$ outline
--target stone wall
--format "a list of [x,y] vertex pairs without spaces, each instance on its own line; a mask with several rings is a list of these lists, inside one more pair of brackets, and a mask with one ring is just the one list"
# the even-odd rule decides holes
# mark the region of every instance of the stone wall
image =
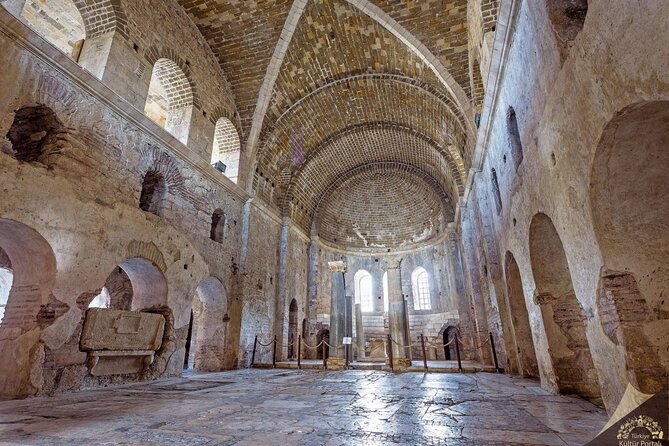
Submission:
[[[667,300],[655,298],[666,283],[666,201],[655,201],[667,191],[666,174],[658,173],[666,167],[666,143],[667,125],[665,109],[669,95],[669,76],[666,68],[668,31],[665,22],[669,5],[651,1],[638,3],[591,1],[577,14],[566,14],[557,1],[538,2],[502,1],[488,85],[497,89],[486,97],[478,139],[476,171],[462,207],[460,227],[469,291],[484,315],[477,314],[477,321],[506,341],[507,353],[523,346],[504,314],[508,291],[502,279],[507,273],[494,258],[516,258],[542,384],[546,389],[576,392],[596,401],[601,399],[608,410],[613,412],[629,382],[639,390],[652,390],[659,377],[667,378]],[[556,366],[556,361],[565,358],[575,364],[591,360],[595,366],[585,375],[572,366],[568,379]],[[538,220],[549,221],[558,239],[548,245],[547,231],[532,230]],[[647,305],[649,318],[638,319],[626,304],[630,301]],[[584,332],[587,354],[580,347],[576,337],[562,338],[558,331]],[[565,265],[558,274],[555,264],[556,245],[563,248]],[[519,139],[509,121],[511,114],[516,117]],[[500,191],[491,184],[494,168]],[[580,381],[577,389],[564,383],[576,379]],[[499,311],[499,320],[489,314]],[[621,328],[612,336],[612,326]],[[644,359],[636,363],[639,352]]]
[[[42,251],[52,252],[53,266],[43,263],[45,274],[52,274],[37,285],[21,281],[37,275],[30,268],[29,248],[14,245],[7,252],[14,268],[15,284],[11,291],[0,338],[0,351],[11,380],[3,380],[2,398],[49,393],[105,384],[177,375],[181,372],[192,299],[201,280],[214,275],[226,290],[217,296],[219,310],[223,308],[230,328],[225,336],[213,337],[211,348],[216,354],[195,359],[196,368],[213,369],[229,368],[236,365],[237,342],[241,309],[237,278],[243,204],[247,195],[193,153],[68,58],[0,8],[0,45],[6,61],[0,69],[4,87],[0,93],[0,133],[4,136],[0,156],[4,191],[0,209],[3,220],[3,243],[18,243],[14,232],[32,234],[27,240],[41,240]],[[125,259],[144,258],[165,278],[167,294],[162,305],[151,310],[165,315],[167,323],[162,346],[153,365],[142,374],[90,377],[85,355],[77,348],[85,310],[104,285],[107,278]],[[140,192],[146,172],[155,171],[165,181],[155,214],[140,210]],[[210,239],[213,210],[223,208],[229,226],[225,239],[220,243]],[[24,314],[27,322],[16,325],[11,320],[18,314]]]

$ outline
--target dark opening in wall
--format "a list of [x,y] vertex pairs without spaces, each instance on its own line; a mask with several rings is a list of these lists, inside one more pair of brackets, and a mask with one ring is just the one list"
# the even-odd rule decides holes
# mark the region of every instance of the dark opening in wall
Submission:
[[495,202],[497,213],[498,214],[502,211],[502,204],[499,186],[497,176],[495,169],[491,169],[492,181],[492,186]]
[[507,129],[509,134],[512,156],[516,170],[523,160],[523,149],[518,125],[516,113],[513,107],[509,107],[507,114]]
[[16,111],[13,123],[7,135],[7,139],[10,144],[4,143],[2,151],[6,153],[20,161],[46,163],[48,154],[54,154],[59,152],[57,144],[60,135],[64,134],[64,127],[51,109],[45,106],[24,107]]
[[157,171],[153,170],[147,172],[143,180],[139,206],[143,210],[160,216],[162,211],[162,203],[165,197],[167,190],[165,180],[163,175]]
[[558,40],[563,45],[569,45],[583,28],[588,10],[588,0],[547,0],[547,4],[549,19]]
[[212,220],[211,225],[210,236],[211,240],[222,243],[225,238],[226,234],[226,217],[222,210],[216,209],[212,215]]

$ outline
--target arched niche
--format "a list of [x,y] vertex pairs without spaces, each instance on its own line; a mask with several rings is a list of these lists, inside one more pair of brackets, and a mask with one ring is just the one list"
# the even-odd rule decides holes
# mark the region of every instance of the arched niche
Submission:
[[52,164],[55,157],[61,153],[61,141],[67,133],[66,129],[53,111],[47,106],[37,104],[19,108],[14,113],[14,119],[2,145],[2,152],[22,162],[39,163],[47,166]]
[[192,319],[189,331],[191,332],[190,343],[187,347],[189,354],[187,361],[188,367],[199,371],[217,371],[222,369],[225,358],[225,352],[228,333],[227,334],[228,308],[227,295],[223,284],[217,277],[209,276],[202,280],[197,287],[192,305]]
[[536,288],[534,299],[540,307],[549,347],[549,352],[560,392],[570,394],[576,394],[598,402],[601,396],[597,372],[594,366],[586,333],[586,315],[575,294],[566,255],[560,238],[550,218],[542,212],[532,218],[530,228],[529,241],[531,262]]
[[510,251],[506,253],[505,264],[506,289],[516,350],[517,350],[518,366],[520,374],[524,376],[538,378],[539,374],[536,354],[528,312],[524,295],[523,286],[519,268],[513,255]]
[[293,359],[297,357],[298,349],[297,342],[298,344],[298,305],[296,300],[292,299],[289,306],[288,334],[288,358]]
[[666,385],[669,377],[669,273],[669,174],[669,100],[635,104],[622,110],[605,126],[593,162],[590,185],[590,199],[594,228],[604,264],[601,272],[597,300],[598,310],[604,331],[623,351],[629,382],[644,393],[654,393]]

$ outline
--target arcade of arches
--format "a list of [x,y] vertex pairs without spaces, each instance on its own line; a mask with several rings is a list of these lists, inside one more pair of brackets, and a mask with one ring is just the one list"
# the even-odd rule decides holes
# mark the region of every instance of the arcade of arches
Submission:
[[[669,380],[669,2],[585,0],[295,0],[291,1],[167,0],[0,0],[0,321],[0,400],[70,397],[71,392],[169,379],[256,379],[234,370],[278,363],[294,368],[298,359],[315,368],[326,362],[330,381],[354,372],[329,373],[356,363],[377,371],[407,371],[404,385],[424,358],[449,370],[459,358],[475,370],[495,369],[534,395],[570,395],[598,418],[578,432],[544,423],[532,434],[509,428],[518,444],[584,444],[628,395],[638,398],[661,391]],[[440,436],[464,444],[505,444],[500,437],[480,437],[487,428],[466,427]],[[426,426],[416,444],[441,444]],[[385,387],[368,384],[382,400]],[[19,445],[28,440],[9,428]]]

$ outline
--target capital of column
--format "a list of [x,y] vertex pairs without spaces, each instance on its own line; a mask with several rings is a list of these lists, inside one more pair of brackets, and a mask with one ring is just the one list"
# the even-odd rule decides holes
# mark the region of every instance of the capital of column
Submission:
[[328,262],[328,268],[330,272],[346,272],[347,268],[347,266],[346,262],[342,261],[331,261],[333,262]]
[[392,269],[398,269],[400,268],[402,259],[400,258],[396,258],[390,257],[388,258],[383,258],[382,261],[382,265],[385,270]]

